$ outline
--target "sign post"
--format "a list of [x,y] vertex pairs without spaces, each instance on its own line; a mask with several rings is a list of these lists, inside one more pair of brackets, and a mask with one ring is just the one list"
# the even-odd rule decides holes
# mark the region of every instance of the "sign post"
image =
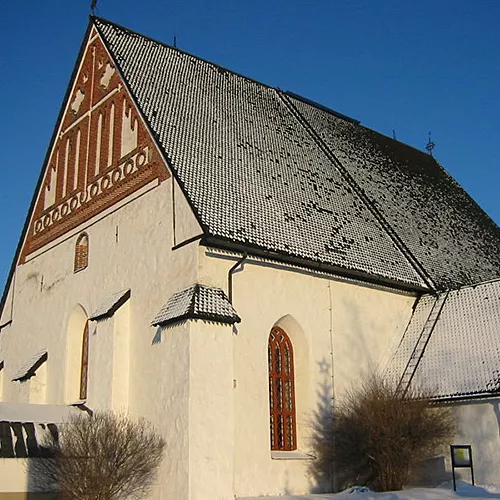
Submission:
[[454,491],[456,491],[456,487],[455,468],[470,468],[471,472],[472,485],[474,485],[474,476],[471,445],[450,445],[452,467],[453,481],[453,485]]

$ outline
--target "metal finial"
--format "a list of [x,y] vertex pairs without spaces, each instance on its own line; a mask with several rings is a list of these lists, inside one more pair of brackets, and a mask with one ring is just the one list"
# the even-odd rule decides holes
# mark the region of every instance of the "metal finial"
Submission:
[[431,132],[429,132],[429,135],[428,142],[425,148],[429,153],[432,157],[433,156],[432,152],[435,147],[435,143],[431,140]]
[[176,35],[174,32],[173,43],[174,48],[177,48],[177,44]]
[[96,14],[97,2],[99,0],[92,0],[91,2],[91,6],[90,6],[92,13],[92,15],[94,15]]

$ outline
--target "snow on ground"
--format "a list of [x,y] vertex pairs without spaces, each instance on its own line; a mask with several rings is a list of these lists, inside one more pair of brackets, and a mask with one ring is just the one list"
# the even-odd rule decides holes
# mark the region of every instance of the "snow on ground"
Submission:
[[500,486],[474,486],[463,482],[457,481],[457,491],[453,492],[453,487],[451,483],[445,483],[436,488],[414,488],[401,491],[377,493],[363,487],[357,487],[335,494],[324,494],[302,495],[263,497],[241,498],[237,500],[438,500],[453,499],[462,500],[485,499],[500,499]]

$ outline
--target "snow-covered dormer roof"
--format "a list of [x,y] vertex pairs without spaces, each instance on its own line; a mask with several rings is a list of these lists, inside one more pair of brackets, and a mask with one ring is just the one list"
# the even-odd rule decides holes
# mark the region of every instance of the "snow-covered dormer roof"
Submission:
[[105,299],[93,312],[90,316],[89,320],[95,321],[111,317],[116,311],[120,307],[129,299],[131,292],[129,288],[124,290],[120,291]]
[[240,318],[234,309],[224,291],[218,288],[199,284],[195,284],[172,295],[172,296],[156,315],[152,322],[152,326],[162,326],[189,319],[200,319],[229,324],[240,323]]
[[39,350],[32,355],[21,365],[13,376],[11,381],[15,381],[27,379],[34,375],[36,371],[48,358],[48,352],[46,348],[44,348]]

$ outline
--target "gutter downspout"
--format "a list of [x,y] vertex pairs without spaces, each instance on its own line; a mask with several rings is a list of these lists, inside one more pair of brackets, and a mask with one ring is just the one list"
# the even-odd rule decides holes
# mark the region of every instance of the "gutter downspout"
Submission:
[[244,253],[242,257],[229,269],[228,274],[228,295],[229,301],[232,305],[233,303],[233,275],[236,270],[247,258],[247,253]]

